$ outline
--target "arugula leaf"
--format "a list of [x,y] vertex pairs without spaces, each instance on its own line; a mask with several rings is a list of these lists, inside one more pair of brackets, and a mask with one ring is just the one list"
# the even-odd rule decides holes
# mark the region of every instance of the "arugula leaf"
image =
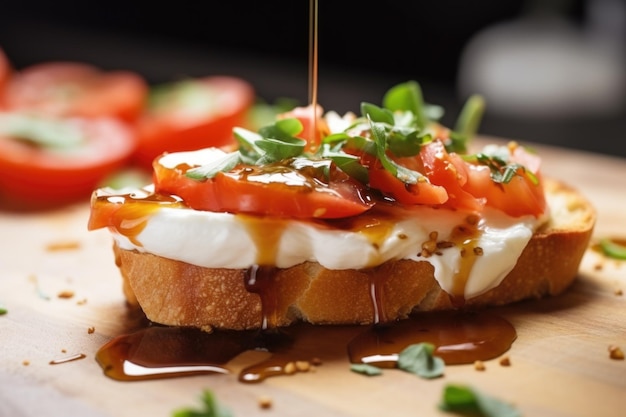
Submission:
[[491,396],[482,393],[475,389],[465,385],[453,384],[447,384],[444,388],[442,399],[439,408],[444,411],[454,412],[470,416],[497,417],[520,417],[521,413],[511,405]]
[[233,413],[228,409],[219,404],[212,392],[208,390],[204,390],[201,397],[202,405],[202,409],[197,409],[185,408],[174,411],[171,417],[234,417]]
[[626,260],[626,246],[608,238],[600,239],[600,247],[604,254],[612,258],[617,259]]
[[362,374],[370,376],[377,376],[382,374],[382,369],[373,365],[362,363],[358,363],[360,364],[352,364],[350,368],[351,371]]
[[399,353],[397,363],[397,367],[403,370],[417,375],[423,378],[431,379],[439,377],[444,374],[445,364],[441,358],[433,355],[436,346],[429,343],[417,343],[409,346]]
[[363,102],[365,103],[361,103],[361,114],[366,117],[375,122],[384,123],[388,124],[393,126],[395,124],[394,113],[388,109],[377,106],[373,104],[367,103]]
[[421,173],[409,169],[397,163],[389,158],[386,153],[387,143],[387,133],[385,125],[381,123],[371,122],[371,129],[376,145],[376,154],[384,168],[401,181],[407,184],[416,184],[421,177],[425,177]]
[[364,166],[360,164],[360,158],[356,156],[341,152],[323,151],[322,157],[331,159],[337,166],[340,169],[351,177],[364,184],[367,184],[369,180],[369,172]]
[[420,129],[424,129],[426,126],[428,121],[424,111],[424,105],[421,87],[416,81],[408,81],[408,82],[394,86],[383,96],[383,106],[393,112],[398,111],[411,111],[415,117],[416,126]]
[[302,123],[298,119],[292,118],[276,120],[273,124],[260,128],[258,133],[242,128],[234,128],[233,132],[239,144],[239,150],[241,154],[241,161],[245,163],[259,165],[299,156],[304,152],[306,141],[294,136],[302,131],[303,127]]
[[485,107],[485,101],[483,97],[479,95],[472,95],[467,100],[456,122],[454,130],[450,133],[450,141],[446,145],[447,152],[467,153],[467,145],[476,134],[484,113]]
[[226,153],[221,157],[213,160],[208,164],[202,166],[187,170],[185,174],[187,177],[200,180],[213,178],[218,172],[227,172],[233,169],[241,160],[239,151],[234,151],[236,152]]

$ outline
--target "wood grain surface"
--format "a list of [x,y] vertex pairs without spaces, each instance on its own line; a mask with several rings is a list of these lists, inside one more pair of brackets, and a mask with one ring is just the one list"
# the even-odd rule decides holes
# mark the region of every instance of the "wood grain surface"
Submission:
[[[236,416],[433,416],[448,415],[437,408],[445,383],[465,383],[515,405],[524,416],[618,417],[626,412],[626,361],[609,358],[608,347],[615,344],[626,351],[626,295],[626,264],[606,259],[590,249],[585,255],[577,282],[563,295],[555,298],[526,302],[493,310],[513,323],[519,335],[508,353],[512,365],[503,367],[497,359],[485,362],[486,369],[478,372],[473,365],[448,366],[443,377],[429,381],[395,369],[385,370],[382,376],[368,377],[351,372],[344,344],[328,339],[329,349],[336,353],[313,372],[270,378],[259,384],[238,383],[236,373],[136,382],[119,382],[104,376],[94,357],[99,348],[113,337],[123,333],[131,322],[121,289],[121,280],[113,259],[110,236],[106,230],[87,232],[88,202],[52,212],[21,214],[0,211],[0,304],[9,311],[0,317],[0,417],[82,416],[107,417],[170,416],[175,409],[198,406],[201,391],[208,388]],[[626,238],[626,160],[536,145],[544,160],[544,174],[564,180],[582,191],[595,205],[599,213],[593,241],[605,236]],[[234,369],[245,366],[251,358],[245,352],[229,365]],[[50,361],[67,359],[78,353],[85,358],[51,366]],[[271,409],[260,408],[259,397],[271,397]]]

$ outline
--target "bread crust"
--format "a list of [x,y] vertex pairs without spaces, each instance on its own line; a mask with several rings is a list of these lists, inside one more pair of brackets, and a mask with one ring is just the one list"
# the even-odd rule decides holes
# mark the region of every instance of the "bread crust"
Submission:
[[197,327],[209,331],[215,328],[243,330],[270,326],[287,326],[300,320],[316,324],[363,324],[401,319],[420,311],[479,308],[509,304],[525,299],[558,295],[567,289],[576,278],[581,260],[588,247],[597,215],[592,205],[576,190],[559,181],[545,180],[544,185],[551,210],[550,220],[534,234],[511,271],[498,286],[478,296],[468,299],[461,305],[440,287],[434,277],[432,265],[426,261],[394,260],[368,270],[329,270],[311,261],[283,269],[275,269],[262,291],[252,292],[245,288],[245,270],[206,268],[146,253],[122,249],[114,244],[116,261],[124,281],[124,293],[129,304],[142,308],[148,319],[164,325]]

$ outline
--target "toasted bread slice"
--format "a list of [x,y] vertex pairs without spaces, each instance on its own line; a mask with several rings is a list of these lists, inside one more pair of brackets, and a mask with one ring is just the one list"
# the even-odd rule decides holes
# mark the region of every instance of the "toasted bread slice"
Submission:
[[124,292],[129,303],[142,308],[149,320],[166,325],[198,327],[208,331],[215,328],[232,329],[250,329],[271,326],[286,326],[300,320],[316,324],[364,324],[402,319],[413,313],[424,311],[478,308],[509,304],[525,299],[558,295],[568,288],[576,278],[581,260],[588,247],[596,218],[594,207],[576,190],[559,181],[545,180],[545,189],[551,215],[549,221],[534,234],[511,271],[497,287],[460,303],[443,290],[434,278],[432,265],[426,261],[401,260],[389,261],[369,270],[329,270],[314,262],[306,262],[286,269],[274,269],[262,288],[251,291],[245,287],[245,270],[207,268],[132,250],[125,250],[114,245],[116,260],[124,280]]

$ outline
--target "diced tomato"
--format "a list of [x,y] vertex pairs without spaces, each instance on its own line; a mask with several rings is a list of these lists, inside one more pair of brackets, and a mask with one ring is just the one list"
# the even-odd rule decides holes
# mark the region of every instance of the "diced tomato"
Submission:
[[164,152],[188,151],[210,147],[220,147],[234,144],[233,128],[237,126],[245,126],[248,111],[254,103],[255,95],[253,87],[246,80],[229,76],[210,76],[165,84],[152,91],[151,98],[137,125],[138,148],[134,158],[136,165],[150,170],[154,159]]
[[11,64],[6,55],[0,47],[0,94],[3,94],[9,79],[12,74],[13,69]]
[[[484,198],[487,205],[499,209],[512,216],[516,217],[527,215],[540,216],[546,209],[546,202],[539,169],[540,165],[540,158],[527,152],[521,147],[515,147],[511,152],[511,162],[516,162],[524,166],[508,183],[499,183],[492,180],[489,166],[468,164],[468,181],[462,188],[478,198]],[[525,168],[529,173],[523,172]]]
[[326,121],[322,118],[323,110],[319,105],[314,111],[313,105],[310,105],[305,107],[296,107],[288,112],[280,114],[278,118],[297,118],[303,124],[303,129],[301,133],[298,137],[307,141],[306,151],[315,151],[319,146],[323,138],[329,134],[329,130]]
[[101,185],[102,180],[128,163],[136,143],[131,129],[124,123],[116,119],[108,118],[89,119],[85,118],[65,118],[62,123],[68,123],[80,131],[84,139],[81,144],[67,149],[49,149],[5,135],[0,135],[0,206],[12,209],[45,209],[82,200],[88,201],[93,189]]
[[370,187],[379,190],[385,195],[392,198],[399,203],[409,205],[421,204],[428,205],[440,205],[444,203],[449,199],[445,188],[429,182],[426,177],[414,184],[407,184],[397,178],[383,167],[377,159],[369,168],[369,183]]
[[242,166],[227,173],[220,172],[215,177],[201,181],[189,178],[185,175],[186,167],[180,167],[171,169],[164,166],[156,160],[154,164],[154,184],[157,192],[174,194],[182,198],[188,206],[195,209],[219,212],[244,213],[297,218],[341,218],[357,215],[366,211],[373,205],[362,186],[340,171],[331,169],[331,174],[327,184],[290,169],[271,169],[248,166]]
[[134,72],[122,70],[106,71],[85,63],[71,62],[49,62],[33,65],[15,73],[9,80],[1,105],[9,111],[29,111],[50,116],[69,117],[113,117],[130,123],[138,117],[143,107],[147,95],[148,87],[144,79]]
[[424,168],[424,173],[433,185],[443,187],[446,191],[448,198],[445,204],[448,207],[473,211],[479,211],[482,207],[482,202],[469,192],[463,189],[468,179],[468,165],[456,154],[451,154],[447,152],[443,143],[439,140],[435,140],[423,146],[420,155]]

